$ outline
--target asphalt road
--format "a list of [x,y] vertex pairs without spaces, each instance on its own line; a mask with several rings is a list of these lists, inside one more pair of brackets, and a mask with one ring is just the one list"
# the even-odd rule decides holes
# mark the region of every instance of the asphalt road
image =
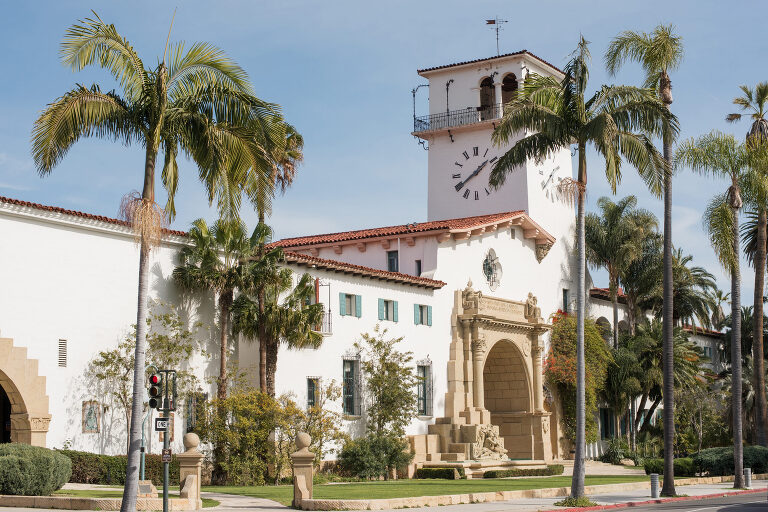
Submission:
[[697,500],[688,500],[673,502],[640,506],[625,509],[632,512],[652,512],[669,511],[702,512],[715,512],[720,511],[724,512],[747,511],[768,511],[768,498],[764,492],[757,494],[747,494],[716,498]]

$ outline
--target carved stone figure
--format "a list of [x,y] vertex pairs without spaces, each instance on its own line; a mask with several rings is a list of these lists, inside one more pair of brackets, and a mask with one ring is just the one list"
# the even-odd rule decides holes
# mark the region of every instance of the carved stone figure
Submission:
[[482,296],[482,292],[478,292],[474,291],[472,287],[472,283],[471,279],[467,282],[467,287],[463,290],[462,295],[462,305],[464,310],[479,309],[479,301]]
[[529,318],[537,319],[541,318],[541,308],[537,306],[537,299],[530,291],[526,300],[525,309],[525,317],[531,319]]
[[537,244],[535,250],[536,258],[539,263],[544,259],[552,247],[552,244]]
[[502,460],[507,458],[507,451],[503,446],[503,442],[498,433],[498,427],[491,425],[480,425],[477,429],[475,442],[471,444],[472,451],[471,456],[473,460],[481,460],[485,459]]

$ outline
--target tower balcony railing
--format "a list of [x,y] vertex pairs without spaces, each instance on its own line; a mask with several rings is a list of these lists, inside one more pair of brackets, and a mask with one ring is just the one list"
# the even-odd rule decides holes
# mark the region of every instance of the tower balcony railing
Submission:
[[449,111],[418,117],[414,117],[414,133],[445,129],[473,124],[500,118],[503,113],[503,105],[499,104],[479,107],[467,107],[463,109]]
[[314,327],[314,331],[324,335],[332,335],[332,315],[330,309],[324,310],[322,319],[320,323]]

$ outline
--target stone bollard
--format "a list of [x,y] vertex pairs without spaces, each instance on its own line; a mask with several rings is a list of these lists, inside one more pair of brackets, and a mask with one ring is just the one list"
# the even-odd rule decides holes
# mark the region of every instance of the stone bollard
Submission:
[[655,499],[659,498],[659,475],[655,473],[650,473],[651,487],[651,498]]
[[744,482],[745,488],[749,488],[748,489],[752,487],[752,475],[751,468],[744,468]]
[[183,442],[186,451],[175,456],[179,462],[180,468],[180,495],[189,499],[195,503],[198,510],[202,508],[201,489],[201,469],[204,456],[198,449],[200,441],[198,435],[194,433],[188,433],[184,435]]
[[296,508],[301,508],[302,501],[308,499],[312,499],[313,491],[313,467],[315,454],[307,450],[311,443],[311,437],[306,433],[302,432],[297,435],[295,442],[297,451],[291,454],[293,469],[293,476],[294,496],[292,506]]

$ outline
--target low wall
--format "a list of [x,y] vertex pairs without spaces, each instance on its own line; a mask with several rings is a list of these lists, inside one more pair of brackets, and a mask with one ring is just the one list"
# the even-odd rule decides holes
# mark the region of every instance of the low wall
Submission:
[[[93,498],[69,496],[30,496],[0,495],[0,505],[4,507],[36,508],[74,510],[95,510],[120,511],[122,498]],[[174,498],[169,500],[169,509],[175,511],[190,511],[199,509],[195,500],[183,498]],[[149,511],[163,510],[163,498],[137,498],[136,510]]]
[[[479,503],[496,502],[520,499],[562,497],[570,495],[570,487],[561,487],[511,491],[499,491],[449,495],[364,500],[350,500],[306,499],[301,501],[301,509],[326,511],[333,510],[381,510],[401,508],[424,507]],[[617,484],[586,486],[584,491],[588,495],[602,493],[611,493],[650,488],[650,478],[648,481]],[[686,485],[709,484],[733,481],[733,476],[719,477],[681,478],[675,480],[676,485],[682,486]],[[768,474],[752,475],[755,480],[768,478]]]

